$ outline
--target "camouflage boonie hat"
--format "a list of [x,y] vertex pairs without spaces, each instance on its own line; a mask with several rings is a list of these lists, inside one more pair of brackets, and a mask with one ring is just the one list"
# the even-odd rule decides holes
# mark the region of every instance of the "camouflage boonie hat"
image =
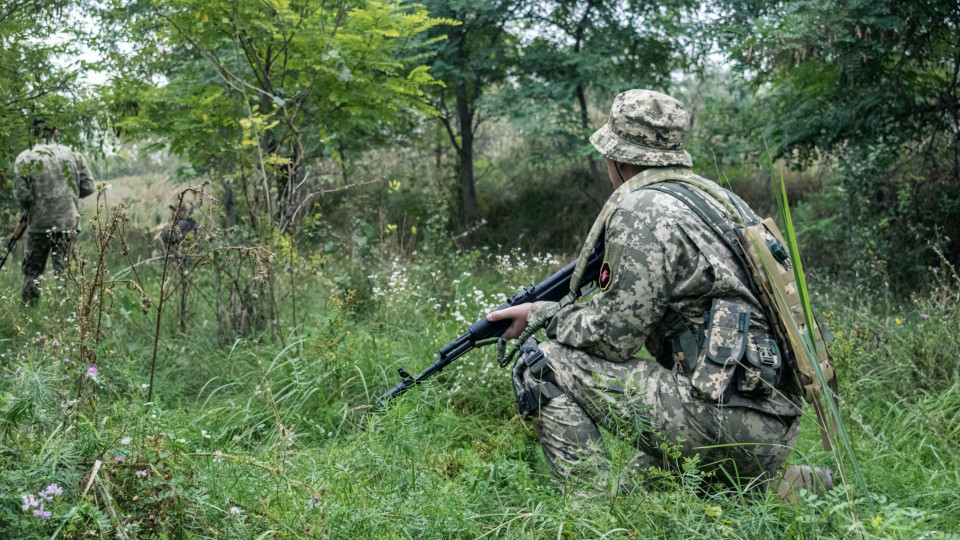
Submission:
[[648,90],[630,90],[620,94],[615,98],[608,121],[590,137],[590,142],[602,155],[618,162],[644,166],[662,167],[667,166],[692,166],[691,156],[684,149],[684,140],[688,126],[688,115],[683,103],[664,94]]

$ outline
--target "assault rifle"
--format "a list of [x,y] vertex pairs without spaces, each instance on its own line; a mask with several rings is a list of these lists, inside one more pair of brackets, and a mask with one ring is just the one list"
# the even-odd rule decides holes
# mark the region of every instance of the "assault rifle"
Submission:
[[[415,377],[402,368],[397,370],[402,381],[378,399],[378,404],[386,405],[389,401],[434,375],[462,356],[475,348],[494,343],[507,329],[511,323],[509,319],[492,322],[483,317],[470,326],[465,333],[439,350],[439,359]],[[542,301],[559,301],[570,292],[570,285],[577,261],[573,261],[566,266],[538,284],[525,287],[496,309],[499,310],[524,303]],[[603,248],[599,243],[591,252],[576,292],[577,297],[585,296],[595,289],[601,272]],[[582,290],[589,286],[587,291]]]
[[1,270],[17,241],[23,236],[28,224],[28,213],[24,213],[21,217],[20,221],[13,233],[7,244],[7,249],[1,261],[0,259],[0,268]]

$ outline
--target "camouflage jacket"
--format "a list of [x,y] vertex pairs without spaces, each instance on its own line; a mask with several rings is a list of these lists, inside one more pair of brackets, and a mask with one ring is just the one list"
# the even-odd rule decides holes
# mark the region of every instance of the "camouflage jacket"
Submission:
[[77,205],[79,198],[88,196],[94,192],[94,182],[88,165],[84,157],[63,145],[53,143],[38,145],[21,153],[16,159],[14,166],[14,196],[24,209],[30,213],[27,233],[79,230],[78,211]]
[[[735,256],[713,229],[676,197],[651,189],[628,191],[617,189],[608,203],[614,205],[604,223],[605,250],[603,267],[609,274],[601,283],[602,289],[584,302],[568,305],[556,314],[546,328],[548,337],[597,357],[613,362],[623,362],[633,357],[644,347],[659,360],[673,335],[663,318],[669,310],[674,310],[702,341],[706,334],[705,317],[714,298],[742,301],[751,307],[750,327],[769,330],[769,324],[758,300],[751,291],[749,279]],[[528,320],[532,322],[549,315],[557,306],[551,302],[538,302],[532,306]],[[714,182],[694,175],[689,169],[674,169],[716,189],[721,190]],[[753,407],[779,414],[792,414],[782,407]],[[650,176],[664,169],[649,169],[637,177]],[[713,201],[719,212],[722,206]]]

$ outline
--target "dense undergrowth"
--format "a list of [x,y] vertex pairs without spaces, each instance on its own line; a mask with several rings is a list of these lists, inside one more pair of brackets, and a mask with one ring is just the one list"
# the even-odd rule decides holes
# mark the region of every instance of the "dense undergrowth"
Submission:
[[[401,242],[380,242],[346,256],[321,241],[315,253],[299,253],[280,240],[272,266],[276,317],[245,335],[225,332],[212,269],[200,265],[189,275],[184,309],[169,308],[161,322],[151,400],[149,399],[156,306],[141,312],[141,292],[116,285],[100,289],[100,332],[81,344],[77,296],[92,289],[83,282],[45,282],[41,303],[32,309],[19,310],[19,275],[12,264],[0,278],[0,456],[0,538],[717,538],[956,538],[960,525],[960,348],[957,276],[950,267],[930,268],[927,291],[901,303],[881,291],[854,288],[815,277],[815,306],[834,331],[833,349],[843,391],[842,409],[878,513],[870,514],[862,492],[837,489],[822,501],[808,495],[798,505],[783,505],[771,497],[716,488],[695,459],[650,485],[625,495],[558,485],[552,480],[529,423],[518,416],[506,370],[496,368],[493,349],[475,351],[451,369],[382,410],[375,398],[397,382],[396,367],[416,371],[431,362],[437,349],[513,291],[554,271],[565,257],[435,244],[432,250],[405,249]],[[816,427],[808,414],[793,462],[838,467],[833,456],[822,451]],[[145,295],[157,298],[161,261],[137,266]],[[611,440],[613,475],[634,452]],[[114,276],[131,273],[116,252],[105,260]],[[91,230],[81,244],[88,257],[96,254]]]

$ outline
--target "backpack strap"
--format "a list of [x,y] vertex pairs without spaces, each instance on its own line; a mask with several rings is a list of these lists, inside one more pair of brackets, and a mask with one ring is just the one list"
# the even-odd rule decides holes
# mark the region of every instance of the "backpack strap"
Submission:
[[[687,206],[718,234],[726,246],[736,257],[739,264],[747,277],[746,283],[753,294],[759,298],[759,292],[752,278],[752,271],[746,259],[740,243],[738,233],[720,213],[711,205],[707,201],[700,191],[683,183],[662,183],[648,188],[673,196]],[[737,220],[742,224],[746,221],[734,207],[727,202],[728,212],[733,209],[734,213],[730,217]]]

